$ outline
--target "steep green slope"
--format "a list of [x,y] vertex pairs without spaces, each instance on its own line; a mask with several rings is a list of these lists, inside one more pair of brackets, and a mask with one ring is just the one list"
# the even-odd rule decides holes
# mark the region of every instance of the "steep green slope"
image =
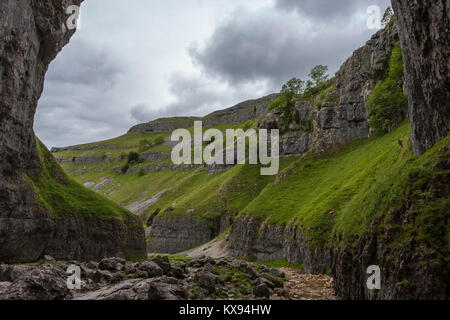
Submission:
[[[347,245],[367,231],[377,216],[393,211],[400,206],[407,196],[414,195],[419,203],[413,208],[424,224],[417,236],[424,237],[430,236],[427,230],[428,225],[441,225],[448,217],[450,202],[448,190],[436,190],[429,183],[436,176],[448,179],[449,172],[448,168],[439,169],[435,167],[442,149],[450,142],[449,137],[420,158],[413,156],[409,138],[410,128],[408,122],[404,122],[395,130],[387,135],[359,139],[338,152],[319,157],[305,156],[297,160],[280,173],[277,183],[270,183],[239,215],[250,216],[258,220],[273,224],[296,224],[311,236],[311,240],[321,245],[326,245],[336,240],[333,235],[340,234],[344,235],[343,244]],[[399,145],[400,138],[404,146]]]
[[[409,142],[409,123],[405,122],[391,133],[357,140],[341,150],[335,150],[328,155],[317,157],[309,154],[299,158],[293,157],[281,159],[281,169],[277,178],[260,176],[258,166],[240,165],[221,173],[211,174],[201,168],[185,170],[176,170],[166,169],[141,175],[137,172],[125,174],[111,170],[119,164],[107,164],[85,165],[63,164],[66,169],[83,169],[87,171],[79,175],[73,174],[74,178],[81,183],[102,181],[111,178],[111,182],[100,188],[99,192],[110,197],[115,202],[125,206],[141,200],[148,199],[165,190],[156,202],[141,213],[145,219],[155,210],[173,207],[162,215],[188,215],[207,218],[230,214],[248,215],[259,220],[274,224],[298,224],[313,235],[318,242],[325,243],[331,241],[334,229],[351,237],[361,234],[373,220],[383,203],[389,199],[398,196],[398,185],[411,171],[424,166],[426,159],[413,157]],[[160,134],[129,135],[105,143],[106,144],[119,143],[137,144],[142,138],[153,139]],[[135,164],[137,168],[154,164],[146,162],[141,164]],[[398,139],[403,140],[403,147],[399,146]],[[158,163],[170,163],[169,159]]]
[[[171,160],[163,157],[155,161],[146,161],[131,164],[129,171],[124,175],[119,169],[126,164],[127,152],[140,152],[139,145],[142,140],[152,141],[162,136],[167,138],[169,134],[151,133],[129,133],[119,138],[77,147],[83,150],[66,150],[55,153],[55,157],[59,158],[70,159],[74,157],[96,157],[104,155],[105,149],[113,146],[121,149],[109,149],[105,150],[125,154],[120,160],[103,162],[96,164],[79,164],[69,161],[61,165],[76,181],[93,186],[95,190],[121,205],[125,206],[157,196],[158,200],[139,214],[145,219],[156,210],[174,207],[161,215],[188,215],[208,219],[213,218],[226,214],[235,214],[257,196],[267,183],[273,181],[275,177],[260,176],[260,166],[241,165],[219,173],[211,174],[203,166],[173,170]],[[247,128],[253,125],[252,121],[229,125],[215,125],[215,129],[224,130],[230,128]],[[158,152],[165,156],[170,156],[170,147],[165,144],[157,146],[158,151],[151,147],[145,152]],[[281,168],[290,164],[294,159],[285,157],[280,164]],[[143,172],[147,168],[156,168],[158,169]],[[102,181],[108,182],[96,188]]]
[[77,215],[84,218],[109,219],[118,219],[124,221],[128,221],[132,214],[113,202],[92,191],[81,186],[66,174],[55,160],[52,155],[42,143],[39,139],[36,139],[38,153],[43,169],[43,173],[38,175],[25,178],[32,187],[42,206],[52,213],[53,218],[63,218],[67,215]]
[[[260,176],[260,166],[250,165],[238,165],[224,172],[216,174],[209,174],[198,169],[185,174],[181,174],[173,189],[164,194],[159,201],[150,207],[150,211],[159,208],[174,207],[172,211],[168,211],[166,214],[177,215],[188,215],[206,218],[221,216],[227,214],[236,214],[259,194],[269,182],[274,181],[275,177],[271,176]],[[295,159],[291,158],[286,158],[280,160],[280,167],[282,168],[290,164]]]

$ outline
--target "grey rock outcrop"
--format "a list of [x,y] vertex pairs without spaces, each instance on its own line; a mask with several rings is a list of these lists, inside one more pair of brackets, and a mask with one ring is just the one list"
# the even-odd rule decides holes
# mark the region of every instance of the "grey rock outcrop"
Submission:
[[114,271],[118,271],[122,270],[125,266],[126,262],[126,260],[122,258],[106,258],[102,260],[101,260],[98,266],[99,269],[102,270]]
[[64,271],[59,267],[47,264],[39,268],[24,266],[18,266],[0,265],[0,300],[55,300],[72,299],[72,294],[66,285],[67,276]]
[[[379,31],[362,47],[356,50],[350,58],[344,63],[336,74],[334,82],[334,88],[328,95],[327,101],[319,104],[317,100],[309,102],[297,102],[296,107],[298,116],[285,134],[280,138],[280,155],[301,155],[313,149],[319,154],[333,148],[347,144],[356,138],[366,137],[371,133],[366,108],[366,103],[377,80],[383,77],[386,66],[386,62],[389,58],[395,43],[399,40],[397,28],[394,23],[394,26]],[[259,128],[275,129],[282,127],[282,114],[276,110],[270,112],[259,121]]]
[[[123,259],[115,257],[106,258],[99,263],[93,262],[84,263],[76,261],[55,261],[34,266],[14,265],[0,265],[0,300],[155,300],[208,299],[226,296],[235,299],[252,299],[266,296],[267,291],[262,295],[253,295],[249,287],[257,286],[263,283],[271,283],[266,277],[277,283],[277,287],[284,287],[284,281],[274,280],[272,276],[264,273],[265,269],[254,264],[228,260],[217,261],[221,268],[214,268],[217,262],[213,258],[196,259],[189,261],[170,261],[165,257],[158,256],[150,260],[129,264],[122,270],[118,270],[117,265],[122,265]],[[81,269],[80,287],[76,290],[70,290],[67,285],[68,275],[64,270],[69,266],[77,266]],[[241,274],[242,283],[237,282],[228,274],[236,274],[243,271],[243,264],[254,271],[256,276],[252,279],[245,274]],[[163,264],[161,269],[156,263]],[[176,278],[172,273],[176,270]],[[282,273],[279,269],[276,273]]]
[[211,126],[216,125],[238,123],[245,122],[249,120],[253,120],[259,118],[265,114],[269,105],[277,96],[277,94],[272,94],[258,99],[245,101],[238,104],[232,107],[222,110],[216,111],[202,118],[203,124],[205,126]]
[[271,293],[270,289],[268,288],[266,284],[262,283],[255,287],[253,292],[256,297],[264,298],[268,299],[270,297]]
[[2,189],[0,195],[0,260],[8,263],[35,261],[47,254],[57,259],[84,259],[101,258],[108,255],[145,255],[145,243],[144,232],[138,218],[130,215],[124,222],[117,220],[83,219],[77,216],[56,219],[39,203],[31,186],[25,181],[24,176],[31,177],[43,174],[42,164],[38,156],[37,146],[33,129],[34,116],[38,100],[43,90],[44,77],[49,64],[69,41],[74,32],[62,28],[68,17],[64,12],[69,5],[80,5],[83,0],[45,0],[41,1],[21,0],[6,0],[0,2],[0,72],[1,76],[0,89],[0,177]]
[[[392,235],[388,226],[385,230],[379,226],[380,220],[374,222],[367,236],[362,236],[355,245],[344,247],[334,247],[312,246],[309,238],[298,226],[265,225],[251,219],[236,219],[231,228],[229,240],[230,253],[238,257],[253,257],[259,260],[270,260],[286,258],[289,263],[302,265],[305,271],[314,274],[323,274],[330,271],[335,281],[335,288],[338,295],[344,299],[446,299],[448,287],[448,270],[440,263],[424,263],[424,246],[412,240],[407,242],[397,251],[393,252],[389,240]],[[371,265],[378,265],[382,271],[382,289],[377,291],[368,290],[366,285],[367,275],[367,268]],[[266,273],[264,279],[260,278],[260,283],[272,287]],[[393,263],[391,256],[398,257],[398,263]],[[418,248],[419,253],[414,251]]]
[[150,240],[148,244],[148,252],[169,253],[171,254],[187,250],[197,245],[208,242],[214,238],[215,234],[213,234],[207,224],[200,223],[197,219],[181,216],[156,216],[153,221],[150,233]]
[[450,50],[449,46],[450,40],[450,0],[392,0],[392,5],[396,15],[400,31],[400,37],[405,66],[405,84],[408,98],[409,114],[411,121],[413,149],[416,155],[420,155],[429,149],[437,142],[447,136],[450,130],[450,74],[449,70],[450,64]]

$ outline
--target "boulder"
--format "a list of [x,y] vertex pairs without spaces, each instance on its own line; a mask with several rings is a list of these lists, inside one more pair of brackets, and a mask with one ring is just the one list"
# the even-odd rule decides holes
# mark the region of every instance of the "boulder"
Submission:
[[53,257],[49,255],[45,255],[44,257],[44,261],[49,262],[56,262],[56,261]]
[[148,292],[148,300],[184,300],[188,298],[188,294],[186,290],[182,287],[181,287],[176,284],[167,283],[163,281],[155,281],[150,284]]
[[117,271],[122,270],[126,264],[126,260],[122,258],[114,257],[110,258],[106,258],[100,261],[98,267],[100,270]]
[[170,272],[171,268],[170,262],[167,256],[158,256],[152,259],[151,260],[151,261],[157,264],[162,270],[164,274],[168,274]]
[[102,283],[106,284],[112,282],[113,276],[113,275],[110,271],[106,270],[96,270],[93,276],[93,280],[97,283]]
[[270,288],[271,289],[275,289],[275,285],[270,281],[265,278],[261,277],[257,279],[256,279],[255,283],[257,286],[263,284]]
[[147,261],[140,263],[138,267],[138,271],[145,272],[148,274],[148,277],[155,277],[162,276],[164,273],[160,266],[158,266],[155,262],[151,261]]
[[76,300],[147,300],[148,296],[148,289],[149,289],[151,280],[129,279],[112,286],[106,286],[99,288],[95,291],[78,294],[73,298]]
[[210,293],[214,293],[218,277],[210,272],[200,271],[195,276],[195,281],[198,282],[201,287],[205,289]]
[[269,281],[274,284],[274,286],[278,288],[282,288],[284,285],[283,281],[280,280],[274,276],[268,273],[264,273],[260,275],[262,276],[261,277]]
[[250,279],[254,280],[258,278],[258,275],[256,271],[252,267],[248,266],[245,270],[245,272],[248,276]]
[[179,279],[183,279],[185,275],[184,274],[184,270],[178,267],[172,267],[171,270],[171,274],[175,277]]
[[0,300],[60,300],[72,298],[72,294],[67,285],[67,275],[64,270],[56,266],[48,264],[38,267],[12,266],[0,266]]
[[213,273],[214,269],[212,265],[209,263],[207,263],[207,265],[206,263],[202,269],[202,271],[210,273]]
[[253,291],[254,296],[258,298],[270,298],[271,292],[266,284],[260,284],[255,287]]
[[270,269],[270,273],[281,278],[286,278],[286,276],[284,272],[279,269],[275,268],[271,268],[273,269]]

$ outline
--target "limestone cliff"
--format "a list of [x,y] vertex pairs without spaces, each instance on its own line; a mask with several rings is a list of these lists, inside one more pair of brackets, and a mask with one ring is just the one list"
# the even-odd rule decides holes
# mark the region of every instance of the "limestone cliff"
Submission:
[[112,218],[99,219],[68,215],[64,218],[55,218],[37,197],[37,193],[30,184],[28,179],[48,177],[45,173],[43,159],[38,156],[36,141],[33,130],[33,123],[37,102],[42,92],[45,74],[49,64],[68,41],[74,32],[62,28],[68,17],[64,12],[69,5],[80,5],[83,0],[43,0],[39,1],[23,0],[1,0],[0,5],[0,99],[1,103],[0,114],[0,260],[7,262],[20,262],[37,260],[45,254],[49,254],[61,259],[85,259],[100,258],[107,255],[120,255],[124,256],[141,255],[145,253],[145,246],[143,230],[137,217],[124,213],[122,218],[128,222]]
[[402,49],[405,62],[405,80],[409,106],[409,115],[411,119],[413,147],[416,155],[422,154],[440,140],[446,137],[450,130],[450,89],[450,50],[449,46],[450,40],[450,0],[391,0],[398,21]]
[[[369,136],[370,128],[366,107],[367,100],[371,93],[377,81],[383,77],[390,56],[395,43],[399,41],[397,26],[394,24],[378,32],[362,47],[356,50],[341,67],[334,78],[322,89],[322,99],[319,95],[308,101],[301,101],[296,104],[297,115],[289,129],[283,136],[280,143],[282,155],[301,155],[312,149],[319,153],[344,145],[357,138]],[[281,112],[274,110],[263,117],[258,125],[263,128],[280,128],[283,120]]]

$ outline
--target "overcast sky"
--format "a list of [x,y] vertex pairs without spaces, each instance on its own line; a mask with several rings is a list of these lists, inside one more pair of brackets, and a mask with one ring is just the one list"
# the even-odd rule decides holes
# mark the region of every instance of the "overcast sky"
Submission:
[[279,91],[281,85],[294,76],[305,79],[312,66],[319,64],[328,65],[332,75],[355,49],[363,45],[375,31],[367,28],[367,8],[371,5],[379,5],[383,11],[390,4],[388,0],[129,0],[86,0],[81,9],[81,27],[49,68],[46,78],[44,92],[39,102],[35,123],[36,134],[50,147],[71,145],[103,140],[124,134],[131,126],[165,116],[181,116],[204,115],[215,110],[231,106],[239,102]]

